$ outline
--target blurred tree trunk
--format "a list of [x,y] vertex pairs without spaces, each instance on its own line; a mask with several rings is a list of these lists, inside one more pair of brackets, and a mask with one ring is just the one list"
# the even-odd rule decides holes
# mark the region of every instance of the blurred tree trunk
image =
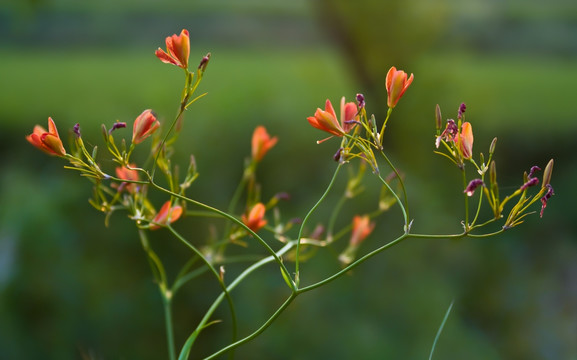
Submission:
[[410,73],[411,62],[434,45],[448,26],[448,0],[339,0],[313,0],[314,10],[322,27],[330,38],[341,50],[349,63],[349,67],[360,83],[363,93],[374,101],[385,98],[386,94],[384,87],[384,79],[389,68],[393,65]]

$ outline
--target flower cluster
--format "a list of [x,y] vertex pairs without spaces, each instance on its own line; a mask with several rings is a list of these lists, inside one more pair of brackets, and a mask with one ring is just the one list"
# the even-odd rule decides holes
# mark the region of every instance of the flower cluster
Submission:
[[[242,175],[225,211],[190,197],[187,192],[199,175],[195,156],[191,155],[186,172],[173,163],[174,145],[182,128],[185,111],[205,94],[195,95],[210,59],[210,54],[204,55],[195,71],[189,71],[190,42],[189,32],[184,30],[166,38],[166,50],[159,49],[154,52],[159,61],[184,69],[184,84],[176,116],[168,122],[148,108],[135,117],[131,127],[125,122],[115,121],[109,129],[103,125],[102,133],[108,153],[114,166],[109,169],[102,168],[97,161],[97,146],[90,149],[85,145],[79,123],[73,127],[71,151],[65,149],[53,119],[48,117],[48,131],[37,124],[26,140],[42,152],[68,160],[66,168],[75,170],[92,182],[95,190],[89,204],[106,214],[106,221],[115,211],[125,211],[134,222],[165,306],[168,346],[171,359],[176,359],[170,302],[180,288],[208,269],[220,287],[220,293],[205,315],[183,344],[179,359],[187,358],[198,334],[216,321],[211,320],[217,307],[226,300],[234,310],[234,303],[229,291],[244,281],[254,270],[274,262],[291,293],[289,297],[264,325],[269,324],[300,294],[321,286],[344,274],[369,258],[408,238],[477,237],[493,235],[522,223],[534,202],[541,201],[541,216],[554,192],[551,183],[553,159],[545,167],[540,189],[536,173],[542,169],[535,165],[524,175],[522,183],[508,196],[500,198],[494,154],[497,140],[491,142],[487,158],[481,153],[477,158],[473,151],[473,127],[465,120],[466,104],[459,105],[456,119],[443,120],[439,105],[435,112],[436,127],[435,152],[450,160],[461,173],[463,180],[462,195],[465,205],[462,233],[447,235],[426,235],[413,232],[404,174],[391,162],[384,150],[386,125],[397,105],[414,80],[414,76],[393,66],[388,71],[385,79],[387,114],[382,123],[367,113],[367,104],[362,94],[356,94],[354,103],[341,97],[337,112],[329,99],[307,119],[309,125],[330,135],[325,140],[336,138],[340,143],[334,156],[336,163],[334,174],[324,193],[303,218],[284,219],[281,202],[291,200],[287,193],[280,192],[268,199],[263,199],[262,185],[258,181],[259,170],[265,157],[277,144],[279,138],[270,135],[265,126],[257,126],[252,134],[249,154],[245,160]],[[184,264],[171,284],[161,258],[148,240],[149,231],[162,229],[191,250],[191,258]],[[320,250],[330,246],[335,250],[335,262],[340,262],[342,269],[311,285],[301,286],[302,271],[299,265]],[[378,236],[371,245],[368,239],[375,229],[380,216],[392,209],[399,209],[403,217],[402,231],[394,240],[384,241]],[[327,221],[321,221],[315,226],[309,226],[311,215],[339,183],[336,179],[344,167],[348,170],[345,188],[336,204],[330,208]],[[179,232],[186,219],[194,216],[209,220],[210,238],[200,247]],[[362,211],[360,215],[347,204],[369,188],[364,186],[367,169],[372,169],[374,179],[380,187],[380,194],[372,194],[372,209]],[[251,263],[232,280],[225,279],[225,265],[255,259],[252,254],[237,256],[242,250],[228,251],[234,244],[247,247],[256,243],[261,247],[255,262]],[[482,201],[486,198],[494,216],[484,222],[480,222]],[[261,329],[213,354],[212,358],[257,336]],[[500,231],[482,233],[482,227],[506,217]],[[471,217],[469,201],[481,189],[475,214]],[[145,152],[146,160],[134,156],[145,144],[150,144],[150,150]],[[153,205],[157,198],[148,195],[153,192],[165,196],[159,208]],[[123,132],[131,129],[133,135],[118,141]],[[294,262],[294,269],[288,269],[286,262]],[[360,248],[374,246],[363,254]],[[382,169],[387,169],[388,175],[382,176]],[[518,203],[506,208],[516,198]]]

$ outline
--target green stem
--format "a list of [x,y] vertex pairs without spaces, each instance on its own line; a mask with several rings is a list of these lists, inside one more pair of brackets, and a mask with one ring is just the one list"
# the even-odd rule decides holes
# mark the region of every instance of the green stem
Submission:
[[[469,220],[468,222],[469,216],[469,196],[466,194],[464,194],[465,200],[465,220],[464,224],[465,228],[465,232],[469,230]],[[460,170],[462,171],[463,185],[463,189],[466,189],[468,184],[467,185],[466,175],[464,167]]]
[[408,233],[410,229],[409,228],[409,222],[410,224],[408,207],[407,194],[405,188],[404,183],[400,175],[383,151],[381,151],[382,156],[384,157],[394,172],[400,183],[403,194],[404,199],[403,203],[399,198],[398,195],[382,177],[380,173],[377,174],[382,183],[384,184],[393,195],[399,204],[401,208],[403,215],[405,223],[405,232]]
[[229,309],[231,313],[233,334],[233,341],[236,340],[237,332],[237,320],[236,313],[233,301],[228,291],[226,286],[221,278],[219,273],[209,261],[203,255],[199,250],[186,239],[172,228],[169,224],[167,227],[176,238],[177,238],[194,252],[205,264],[216,278],[226,298],[229,305]]
[[[250,266],[246,269],[230,283],[226,289],[229,293],[254,271],[267,264],[274,261],[292,248],[295,244],[294,242],[290,242],[273,255],[264,258]],[[186,351],[196,339],[196,337],[200,331],[206,326],[210,318],[214,312],[222,302],[225,296],[225,292],[222,292],[208,309],[195,330],[183,346],[180,354],[179,359],[187,359]],[[234,348],[250,340],[245,338],[234,343]],[[230,351],[233,347],[229,346],[225,348]],[[220,350],[219,354],[223,352]],[[292,293],[295,293],[294,289]],[[214,357],[212,356],[206,359]]]
[[176,360],[175,346],[174,341],[174,336],[172,320],[172,310],[171,306],[172,300],[172,294],[168,290],[162,298],[164,307],[165,319],[165,324],[166,328],[167,338],[169,357],[170,360]]
[[299,293],[292,292],[282,305],[275,311],[273,315],[262,324],[262,326],[252,333],[244,338],[223,348],[209,356],[203,359],[208,360],[213,359],[224,353],[233,349],[241,345],[254,339],[270,326],[284,311],[292,302],[296,297]]
[[393,108],[388,108],[387,114],[384,122],[381,129],[379,136],[379,144],[382,150],[383,138],[385,129],[388,121],[392,112]]
[[288,276],[290,274],[288,270],[282,261],[268,243],[267,243],[257,234],[240,220],[233,216],[223,211],[187,197],[183,195],[175,193],[162,187],[158,185],[149,177],[149,183],[154,187],[159,190],[177,198],[195,205],[217,214],[235,223],[244,229],[256,239],[260,242],[263,247],[270,253],[279,265],[284,273]]
[[299,266],[300,264],[299,260],[300,244],[302,236],[303,230],[309,218],[316,209],[325,198],[328,194],[332,187],[336,179],[338,173],[342,165],[340,163],[336,168],[332,178],[323,194],[316,203],[309,211],[303,220],[298,233],[296,249],[295,260],[295,277],[296,289],[293,290],[299,289],[298,288],[300,280]]
[[341,270],[330,276],[318,282],[308,286],[298,289],[298,294],[309,291],[324,285],[338,278],[347,273],[354,268],[367,260],[372,257],[393,246],[398,244],[410,236],[406,232],[404,234],[384,245],[370,252],[356,260]]

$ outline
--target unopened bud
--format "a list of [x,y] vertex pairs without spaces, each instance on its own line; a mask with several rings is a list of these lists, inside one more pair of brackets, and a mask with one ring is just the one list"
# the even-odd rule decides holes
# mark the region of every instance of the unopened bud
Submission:
[[489,150],[489,154],[492,155],[494,153],[497,141],[497,137],[496,137],[492,140]]
[[435,118],[436,130],[440,131],[442,129],[443,125],[441,110],[439,105],[437,103],[435,110]]
[[359,93],[359,94],[356,95],[356,99],[358,104],[359,109],[361,109],[365,107],[365,99],[364,95]]
[[542,186],[544,186],[544,187],[550,184],[551,177],[553,168],[554,161],[552,158],[548,163],[544,171],[543,179],[543,183]]
[[109,131],[109,135],[110,134],[114,131],[120,128],[126,128],[126,123],[124,122],[118,122],[118,121],[114,123],[112,127]]
[[203,57],[198,67],[199,70],[203,72],[205,71],[210,59],[211,53],[209,53]]
[[497,176],[496,165],[495,161],[492,161],[490,164],[489,171],[489,175],[491,186],[492,187],[494,187],[497,183]]
[[73,130],[74,134],[79,138],[81,137],[80,128],[79,124],[78,123],[74,125]]
[[463,117],[464,112],[465,114],[466,109],[466,105],[465,103],[461,103],[460,107],[459,105],[458,115],[458,119],[462,119]]
[[539,179],[535,177],[531,177],[533,178],[529,178],[528,181],[523,184],[520,189],[521,190],[523,191],[530,187],[537,185],[539,183]]

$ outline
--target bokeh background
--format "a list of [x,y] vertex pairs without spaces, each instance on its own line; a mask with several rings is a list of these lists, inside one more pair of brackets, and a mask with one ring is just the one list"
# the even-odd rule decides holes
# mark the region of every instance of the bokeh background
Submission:
[[[572,0],[357,0],[190,0],[96,0],[3,0],[0,11],[0,359],[161,359],[167,357],[160,299],[133,226],[123,214],[116,214],[106,229],[103,216],[88,205],[91,186],[76,173],[62,169],[64,162],[43,155],[23,140],[35,124],[44,125],[52,115],[62,134],[79,122],[86,142],[101,146],[100,124],[132,120],[147,107],[169,120],[175,112],[181,88],[181,71],[160,63],[153,53],[166,37],[185,28],[191,30],[191,64],[210,51],[212,58],[200,90],[209,93],[189,111],[178,156],[185,165],[189,153],[196,154],[201,175],[190,195],[224,209],[250,152],[249,140],[254,126],[262,124],[281,139],[265,160],[260,174],[265,198],[283,190],[293,195],[283,212],[286,217],[300,217],[313,204],[331,178],[336,142],[314,143],[324,135],[309,126],[305,119],[328,98],[336,102],[343,95],[352,100],[356,93],[365,93],[368,109],[382,120],[386,109],[384,76],[392,64],[415,74],[415,80],[395,110],[388,127],[386,148],[406,176],[415,231],[442,233],[458,232],[462,216],[459,173],[445,160],[433,154],[434,106],[440,103],[444,118],[453,118],[462,101],[475,131],[475,152],[486,152],[493,137],[499,137],[496,158],[502,191],[512,191],[521,184],[522,172],[555,158],[553,181],[556,193],[542,219],[535,213],[521,226],[495,238],[459,240],[410,240],[372,259],[351,274],[315,292],[304,294],[260,338],[237,350],[237,359],[426,359],[448,304],[455,302],[433,358],[442,359],[577,359],[577,238],[575,209],[577,110],[577,3]],[[287,293],[276,268],[270,267],[235,292],[245,335],[277,307]],[[218,291],[207,276],[175,299],[177,343],[181,344]],[[217,314],[226,323],[210,327],[201,337],[193,358],[200,358],[224,344],[229,313],[224,309]],[[393,213],[382,217],[363,250],[374,248],[399,232],[399,217]],[[151,241],[168,263],[180,264],[187,251],[160,230]],[[330,250],[304,266],[312,278],[339,268]],[[341,217],[344,223],[355,212],[371,208],[379,191],[369,176],[366,193]],[[199,245],[208,234],[207,229],[177,224]],[[334,203],[334,198],[321,208],[315,221],[321,221]]]

